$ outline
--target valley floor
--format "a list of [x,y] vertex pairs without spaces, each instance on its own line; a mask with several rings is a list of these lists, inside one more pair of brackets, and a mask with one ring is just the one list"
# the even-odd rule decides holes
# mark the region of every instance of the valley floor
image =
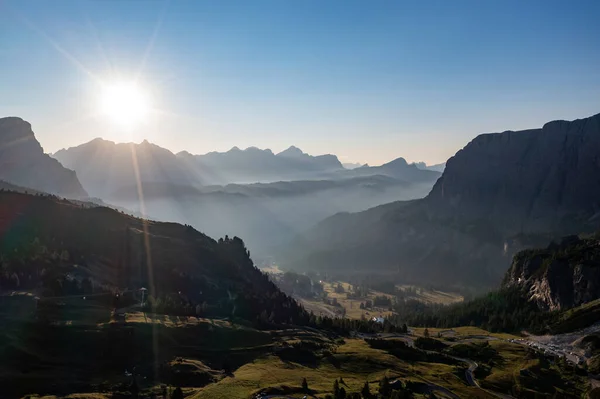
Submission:
[[[368,295],[362,297],[349,299],[348,294],[351,290],[351,284],[341,281],[334,282],[322,282],[324,292],[329,301],[335,300],[338,305],[334,306],[324,302],[321,298],[308,298],[294,295],[295,299],[299,301],[308,311],[311,311],[317,315],[321,314],[329,317],[342,316],[355,319],[379,317],[388,317],[394,313],[387,308],[382,306],[373,306],[370,308],[361,308],[361,303],[363,304],[367,301],[373,302],[376,297],[387,297],[393,300],[393,296],[385,293],[370,289]],[[459,294],[450,292],[446,292],[409,285],[401,285],[396,287],[405,293],[408,299],[410,299],[429,304],[442,304],[446,305],[456,303],[463,301],[463,297]],[[339,283],[344,289],[344,293],[338,293],[335,288]]]
[[[342,378],[346,393],[360,392],[366,381],[376,393],[383,376],[411,388],[417,398],[434,392],[437,398],[485,398],[536,397],[560,393],[561,397],[580,397],[590,383],[571,369],[561,369],[546,361],[527,346],[509,341],[518,338],[507,334],[492,334],[474,327],[450,329],[412,329],[409,334],[356,335],[351,338],[342,338],[317,330],[305,328],[259,331],[243,324],[222,320],[174,317],[144,313],[134,309],[117,318],[91,301],[68,300],[60,323],[35,331],[33,326],[4,313],[0,352],[9,355],[0,362],[0,386],[12,389],[12,398],[61,390],[59,397],[74,399],[97,399],[111,397],[111,392],[125,392],[135,376],[141,397],[160,396],[177,385],[182,386],[185,397],[196,399],[245,399],[261,395],[263,399],[312,397],[323,398],[332,393],[334,380]],[[136,341],[115,347],[110,343],[105,350],[89,350],[95,346],[107,345],[105,339],[116,339],[124,334],[134,337]],[[68,394],[69,389],[84,392],[93,390],[97,393]],[[424,339],[437,348],[419,347]],[[89,368],[90,361],[101,363],[104,367]],[[309,391],[305,392],[301,386],[303,378],[307,380]],[[125,353],[132,358],[119,359],[119,353]],[[49,346],[48,336],[56,337]],[[22,301],[32,301],[23,295]]]

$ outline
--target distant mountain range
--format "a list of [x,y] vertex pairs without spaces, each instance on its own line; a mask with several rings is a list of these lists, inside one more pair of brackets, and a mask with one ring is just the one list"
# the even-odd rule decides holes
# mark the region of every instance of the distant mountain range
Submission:
[[263,150],[253,147],[242,150],[236,147],[224,153],[214,152],[203,155],[193,155],[187,152],[174,154],[167,150],[145,141],[139,144],[117,144],[99,138],[85,144],[56,152],[53,156],[64,165],[76,171],[83,185],[93,196],[109,199],[118,192],[141,183],[161,183],[166,185],[198,187],[215,185],[304,180],[337,180],[347,178],[381,175],[391,177],[406,183],[419,183],[436,179],[439,175],[434,172],[423,170],[408,164],[402,157],[387,164],[376,167],[363,166],[352,170],[345,169],[335,155],[310,156],[293,146],[277,154],[268,149]]
[[540,129],[479,135],[448,161],[444,172],[426,198],[407,202],[396,202],[353,214],[343,213],[328,218],[297,240],[283,252],[288,266],[297,269],[316,269],[334,271],[372,273],[376,271],[393,271],[399,279],[411,279],[420,283],[435,282],[484,288],[498,284],[509,265],[512,254],[522,248],[545,245],[554,237],[596,230],[600,224],[600,114],[592,117],[571,122],[563,121],[550,122]]
[[[398,199],[421,198],[427,194],[440,174],[410,165],[402,158],[378,167],[364,166],[354,170],[345,169],[334,155],[311,156],[293,146],[278,154],[255,148],[241,150],[236,148],[224,153],[211,153],[204,155],[176,154],[146,141],[139,144],[119,144],[100,139],[53,154],[60,162],[44,154],[28,123],[18,118],[9,118],[1,125],[0,134],[7,142],[28,143],[17,150],[1,152],[0,160],[8,166],[0,170],[0,179],[19,188],[20,193],[31,190],[84,200],[81,205],[110,203],[112,208],[158,220],[179,222],[189,224],[213,236],[236,235],[244,237],[254,254],[268,254],[272,248],[287,241],[324,218],[341,211],[358,211]],[[243,184],[235,182],[247,180],[259,183]],[[307,178],[293,180],[301,175]]]
[[195,155],[185,152],[177,154],[179,158],[185,161],[187,165],[203,176],[203,184],[253,183],[258,182],[269,182],[283,180],[293,180],[304,179],[322,175],[326,173],[344,169],[335,155],[329,155],[312,156],[305,153],[296,147],[292,146],[276,155],[269,149],[263,150],[253,147],[242,150],[236,147],[224,153],[214,152],[203,155]]
[[243,150],[236,147],[224,153],[214,152],[203,155],[193,155],[187,152],[173,153],[168,150],[145,141],[139,144],[129,143],[116,143],[101,139],[96,139],[85,144],[56,152],[53,156],[63,164],[78,171],[83,185],[87,187],[92,195],[108,199],[118,190],[141,183],[158,183],[196,187],[221,184],[266,182],[304,178],[315,178],[330,172],[343,171],[343,166],[334,155],[311,156],[292,146],[283,152],[275,154],[269,149],[263,150],[253,147]]
[[347,162],[349,163],[343,163],[343,167],[347,169],[354,169],[363,166],[363,164],[357,163]]
[[188,167],[183,161],[170,151],[145,141],[139,144],[117,143],[101,139],[96,139],[82,145],[59,151],[52,155],[62,164],[77,171],[78,176],[83,185],[92,196],[104,199],[111,198],[113,192],[124,187],[132,186],[137,187],[138,182],[145,183],[166,183],[174,185],[185,185],[196,186],[201,184],[203,178],[193,169]]
[[445,162],[440,164],[428,165],[424,162],[418,162],[414,163],[417,168],[424,170],[428,170],[440,172],[440,173],[444,171],[446,164]]
[[0,179],[10,183],[29,188],[70,198],[78,198],[87,197],[87,193],[79,182],[75,172],[64,167],[56,160],[45,154],[38,141],[36,140],[30,124],[17,117],[0,118]]
[[[446,163],[435,164],[433,165],[428,165],[424,162],[413,162],[412,165],[415,165],[418,169],[435,171],[440,173],[444,171]],[[346,169],[354,169],[362,167],[368,167],[368,164],[352,163],[344,163],[343,166]]]
[[378,167],[363,166],[352,170],[345,169],[335,155],[310,156],[293,146],[279,153],[252,147],[244,150],[235,148],[223,153],[214,152],[203,155],[194,155],[184,152],[176,154],[146,141],[139,144],[117,144],[99,138],[88,143],[57,152],[54,156],[63,164],[76,171],[83,185],[91,195],[154,219],[188,223],[212,236],[237,235],[243,237],[255,255],[268,255],[275,246],[280,245],[327,217],[341,211],[359,211],[394,200],[420,198],[427,194],[439,176],[439,172],[420,169],[400,158]]
[[[600,114],[583,120],[550,122],[540,129],[479,135],[443,165],[408,164],[402,157],[375,168],[365,165],[352,169],[345,168],[334,155],[310,156],[294,146],[280,153],[253,148],[201,155],[176,154],[146,141],[139,144],[118,144],[100,139],[53,154],[61,163],[44,154],[28,123],[18,118],[0,118],[0,179],[10,184],[67,197],[88,198],[88,194],[153,218],[191,224],[213,236],[236,235],[244,237],[253,253],[268,254],[277,246],[284,267],[361,273],[392,272],[395,279],[423,284],[429,282],[474,286],[484,289],[496,285],[509,265],[512,254],[523,248],[546,245],[552,238],[595,230],[600,227]],[[445,167],[443,174],[429,169]]]

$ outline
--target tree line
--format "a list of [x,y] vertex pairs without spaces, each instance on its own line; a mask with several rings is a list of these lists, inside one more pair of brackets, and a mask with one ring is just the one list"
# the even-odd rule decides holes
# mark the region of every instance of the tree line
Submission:
[[417,301],[396,302],[394,309],[398,314],[390,319],[394,323],[405,322],[412,326],[446,328],[469,325],[479,327],[492,332],[513,332],[526,329],[534,333],[542,333],[546,331],[547,327],[557,319],[558,313],[542,311],[535,303],[529,301],[525,293],[519,287],[511,287],[492,292],[472,300],[466,302],[450,305],[443,305],[427,304]]

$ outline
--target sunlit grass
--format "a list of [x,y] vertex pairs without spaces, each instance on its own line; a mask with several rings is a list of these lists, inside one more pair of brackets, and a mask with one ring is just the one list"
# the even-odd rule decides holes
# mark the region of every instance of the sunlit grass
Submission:
[[[341,308],[325,304],[321,300],[317,299],[308,300],[304,298],[302,301],[306,308],[318,314],[325,309],[325,313],[330,314],[339,313],[340,309],[344,307],[346,317],[354,319],[369,318],[381,316],[388,317],[395,313],[384,307],[374,307],[371,309],[361,309],[360,304],[369,300],[373,301],[376,296],[384,296],[390,298],[394,298],[394,296],[386,293],[371,290],[366,297],[355,299],[348,299],[347,295],[351,290],[351,286],[348,282],[336,282],[325,282],[322,283],[329,300],[336,299]],[[405,290],[409,288],[419,288],[418,293],[415,293],[413,299],[427,303],[449,304],[462,301],[463,297],[457,294],[443,292],[435,290],[427,290],[414,286],[409,286],[405,285],[397,287]],[[344,289],[345,293],[335,293],[335,287],[340,283]]]

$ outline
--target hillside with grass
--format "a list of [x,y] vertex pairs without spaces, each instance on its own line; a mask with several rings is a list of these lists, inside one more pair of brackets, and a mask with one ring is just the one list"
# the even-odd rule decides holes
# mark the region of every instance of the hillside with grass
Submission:
[[105,207],[91,207],[45,195],[32,195],[5,191],[0,193],[0,292],[14,291],[31,292],[42,298],[71,295],[87,295],[108,292],[135,291],[145,288],[149,299],[157,306],[167,307],[182,314],[203,313],[220,316],[233,316],[253,320],[265,311],[272,321],[300,321],[308,315],[290,298],[284,294],[254,266],[242,240],[236,237],[214,240],[189,226],[172,223],[160,223],[133,217]]
[[325,280],[315,274],[305,275],[292,272],[282,272],[276,268],[271,268],[269,274],[270,278],[285,292],[291,295],[307,309],[315,314],[321,314],[352,319],[366,320],[376,318],[388,318],[395,315],[394,307],[401,303],[413,302],[429,305],[448,305],[462,302],[464,298],[460,294],[438,290],[431,287],[426,288],[408,285],[397,285],[390,281],[380,278],[367,278],[355,279],[354,284],[329,278]]

